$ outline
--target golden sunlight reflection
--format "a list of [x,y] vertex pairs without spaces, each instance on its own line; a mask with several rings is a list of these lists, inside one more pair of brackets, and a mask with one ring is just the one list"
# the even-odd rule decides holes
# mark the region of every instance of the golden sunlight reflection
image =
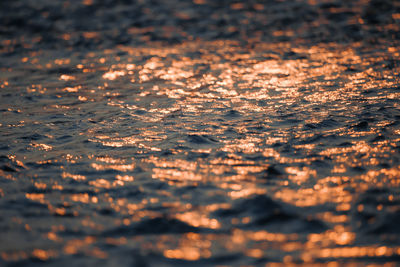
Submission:
[[113,80],[117,79],[117,78],[125,75],[125,72],[124,71],[120,71],[114,70],[116,71],[111,71],[104,73],[102,77],[105,79],[109,80]]
[[302,255],[302,259],[307,262],[309,262],[316,258],[334,258],[338,259],[345,258],[351,258],[374,257],[387,257],[398,256],[400,253],[400,247],[390,247],[382,246],[380,247],[349,247],[329,248],[318,250],[313,250],[306,252]]
[[[399,48],[394,43],[382,44],[377,40],[360,40],[349,45],[331,42],[309,44],[285,41],[309,30],[300,25],[298,30],[281,26],[291,21],[277,19],[276,23],[284,28],[272,30],[266,38],[277,38],[277,42],[220,40],[208,41],[196,39],[165,45],[152,40],[154,32],[160,30],[164,36],[173,35],[177,25],[143,27],[127,22],[126,38],[143,42],[141,46],[132,46],[116,29],[110,29],[108,37],[118,39],[118,45],[112,49],[95,26],[78,32],[60,34],[59,40],[68,44],[100,42],[105,48],[67,56],[43,55],[30,50],[21,56],[10,52],[9,59],[18,61],[16,67],[1,66],[0,85],[3,92],[0,156],[0,211],[5,214],[0,220],[0,257],[6,264],[21,260],[55,263],[64,258],[87,265],[83,258],[110,265],[140,265],[149,259],[149,265],[189,264],[242,265],[325,265],[332,266],[395,262],[400,258],[399,236],[400,136]],[[268,28],[264,17],[270,10],[263,4],[235,2],[224,7],[231,12],[247,12],[244,17],[236,17],[244,27],[226,26],[227,33],[242,36],[250,15],[255,15],[260,24]],[[310,0],[307,5],[311,28],[323,22],[312,18],[328,12],[347,19],[354,10],[344,3],[332,4]],[[181,25],[190,25],[192,14],[183,7],[181,11],[168,9],[179,17]],[[391,14],[391,26],[375,25],[377,32],[380,26],[394,36],[400,12]],[[360,38],[368,23],[364,15],[350,18],[360,26]],[[87,8],[103,4],[90,0],[78,1]],[[200,6],[211,5],[213,1],[195,0],[190,2]],[[153,15],[159,10],[143,8],[136,12]],[[230,24],[221,13],[221,24]],[[47,73],[52,79],[42,78]],[[3,40],[3,46],[12,41]]]
[[134,169],[134,164],[102,164],[92,163],[91,166],[93,168],[96,170],[105,170],[109,169],[116,170],[124,172],[129,171]]
[[194,212],[188,212],[181,214],[177,214],[176,217],[181,220],[195,227],[204,227],[212,229],[216,229],[220,228],[220,223],[215,219],[211,219],[207,217],[207,214],[200,214],[196,212],[192,211]]
[[86,180],[86,176],[77,174],[72,174],[67,172],[63,172],[62,174],[62,178],[69,178],[74,180],[81,181]]

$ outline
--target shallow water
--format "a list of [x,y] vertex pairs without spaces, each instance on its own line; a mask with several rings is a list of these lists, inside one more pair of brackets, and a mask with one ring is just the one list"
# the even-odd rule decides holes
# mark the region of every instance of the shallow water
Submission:
[[44,43],[22,50],[13,42],[3,41],[0,83],[1,90],[0,153],[0,264],[83,266],[98,264],[123,266],[216,265],[236,265],[335,263],[339,264],[396,263],[400,258],[400,126],[399,47],[395,41],[382,38],[373,43],[297,42],[292,40],[256,41],[250,44],[232,40],[216,40],[212,38],[169,44],[148,41],[148,45],[130,44],[97,45],[96,49],[57,47]]

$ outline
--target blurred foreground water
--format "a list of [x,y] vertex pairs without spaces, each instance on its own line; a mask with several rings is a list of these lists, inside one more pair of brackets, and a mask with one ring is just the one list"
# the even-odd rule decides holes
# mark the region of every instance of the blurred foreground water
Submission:
[[[396,264],[400,259],[400,73],[398,35],[400,11],[398,4],[382,11],[370,4],[343,7],[341,2],[319,3],[297,1],[292,5],[278,2],[244,4],[227,2],[219,6],[229,9],[230,23],[214,27],[212,15],[204,31],[189,26],[199,26],[203,20],[194,20],[198,14],[221,10],[206,1],[179,2],[185,12],[174,13],[175,26],[183,26],[179,19],[188,21],[189,28],[167,28],[157,33],[158,26],[174,20],[146,13],[137,20],[111,20],[98,26],[105,14],[118,16],[128,7],[146,8],[146,1],[128,5],[97,4],[90,1],[49,4],[43,1],[9,3],[11,12],[2,14],[4,21],[1,50],[0,97],[0,265],[21,266],[39,265],[78,266],[100,265],[119,266],[221,265],[310,264]],[[98,10],[92,17],[71,18],[64,9],[79,7],[83,15]],[[298,5],[308,14],[329,11],[315,18],[295,17]],[[291,23],[289,17],[299,26],[294,32],[271,22]],[[150,3],[149,8],[170,10],[176,2],[171,1],[169,6]],[[249,25],[240,30],[239,16],[248,17]],[[88,23],[81,27],[99,27],[90,31],[78,30],[81,20]],[[323,36],[331,24],[338,36]],[[324,18],[330,18],[337,23],[324,25]],[[266,11],[276,14],[265,20]],[[148,24],[157,26],[152,29],[144,28]],[[127,32],[114,32],[125,27]]]

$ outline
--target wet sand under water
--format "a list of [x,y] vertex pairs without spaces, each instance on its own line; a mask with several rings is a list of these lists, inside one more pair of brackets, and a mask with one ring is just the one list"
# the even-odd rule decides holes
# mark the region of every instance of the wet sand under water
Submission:
[[[150,31],[157,40],[142,39],[146,44],[118,40],[114,43],[95,43],[96,35],[87,35],[88,43],[71,43],[73,31],[69,39],[33,42],[35,35],[26,34],[29,45],[21,45],[22,39],[3,37],[1,46],[0,105],[0,265],[19,266],[52,265],[65,266],[128,266],[215,265],[242,266],[275,263],[357,265],[390,263],[394,266],[400,259],[400,88],[399,41],[378,34],[375,39],[326,42],[322,40],[300,41],[301,36],[283,31],[269,41],[255,38],[246,43],[235,36],[217,36],[218,29],[209,29],[196,40],[162,40],[155,30]],[[101,28],[99,40],[107,40],[107,31]],[[109,12],[121,12],[116,7]],[[384,28],[394,27],[390,22]]]

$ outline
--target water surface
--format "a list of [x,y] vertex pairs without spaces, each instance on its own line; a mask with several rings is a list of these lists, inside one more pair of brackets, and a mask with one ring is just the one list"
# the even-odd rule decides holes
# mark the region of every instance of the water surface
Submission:
[[[82,32],[71,32],[69,36],[60,35],[67,44],[59,41],[31,42],[32,35],[27,34],[26,39],[3,39],[0,81],[0,265],[39,265],[86,266],[95,264],[124,266],[217,265],[311,264],[322,263],[363,265],[369,263],[395,265],[400,258],[400,107],[399,66],[400,51],[397,40],[378,35],[370,40],[308,42],[301,40],[301,26],[295,34],[285,31],[274,33],[277,39],[269,40],[210,37],[172,42],[143,39],[143,43],[106,42],[108,31],[99,31],[101,43],[96,43],[97,34],[85,34],[89,43],[67,43]],[[330,12],[357,18],[355,6],[351,15],[340,9]],[[382,25],[381,32],[390,33],[395,24]],[[372,35],[372,21],[363,33]],[[231,6],[231,10],[241,10],[242,6]],[[82,5],[90,6],[92,1],[84,1]]]

